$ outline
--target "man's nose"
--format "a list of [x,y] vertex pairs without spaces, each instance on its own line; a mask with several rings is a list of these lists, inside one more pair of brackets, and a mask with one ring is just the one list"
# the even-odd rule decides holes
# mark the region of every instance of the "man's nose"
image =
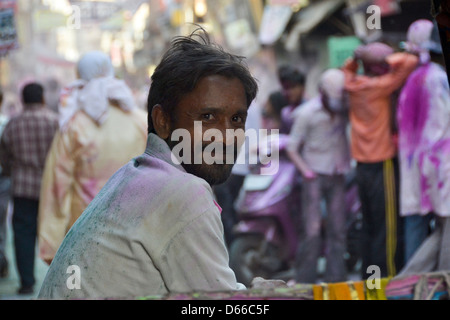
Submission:
[[227,121],[221,121],[216,127],[217,133],[221,132],[214,137],[214,142],[217,143],[221,143],[226,146],[231,146],[235,144],[235,140],[238,139],[239,141],[239,137],[244,134],[243,130],[236,130],[236,129],[235,125],[234,127],[231,121],[225,120]]
[[[222,141],[220,142],[226,143],[227,139],[227,131],[233,129],[231,122],[232,121],[226,120],[224,120],[219,122],[217,127],[215,128],[220,131],[222,137]],[[220,141],[215,141],[218,142]]]

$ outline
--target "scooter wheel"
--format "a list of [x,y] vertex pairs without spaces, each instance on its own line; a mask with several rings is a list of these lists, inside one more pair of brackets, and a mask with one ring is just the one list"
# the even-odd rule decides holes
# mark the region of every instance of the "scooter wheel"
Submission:
[[230,266],[234,271],[238,282],[242,283],[247,286],[249,286],[255,277],[261,277],[266,279],[271,278],[274,272],[278,271],[280,268],[282,263],[279,256],[274,256],[278,250],[262,249],[265,244],[267,246],[263,237],[259,235],[244,235],[236,238],[232,243],[230,249]]

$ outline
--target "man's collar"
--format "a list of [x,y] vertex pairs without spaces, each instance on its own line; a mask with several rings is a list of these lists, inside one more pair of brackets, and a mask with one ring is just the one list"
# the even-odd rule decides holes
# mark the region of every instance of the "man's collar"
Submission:
[[184,168],[179,164],[172,160],[176,158],[172,154],[172,153],[168,145],[164,140],[154,133],[149,133],[147,141],[147,146],[145,152],[147,154],[154,157],[164,161],[172,165],[181,171],[186,172]]

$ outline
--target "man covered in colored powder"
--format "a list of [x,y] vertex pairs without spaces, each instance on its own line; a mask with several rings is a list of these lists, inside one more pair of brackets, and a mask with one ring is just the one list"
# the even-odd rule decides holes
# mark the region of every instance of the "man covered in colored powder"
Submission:
[[[223,291],[245,289],[237,280],[229,264],[220,215],[220,208],[214,200],[211,186],[225,181],[231,173],[232,164],[211,164],[182,161],[174,161],[174,147],[180,145],[173,132],[188,132],[191,138],[182,151],[184,156],[191,155],[191,159],[204,152],[211,142],[194,139],[210,129],[219,130],[225,138],[225,131],[244,129],[248,107],[257,94],[257,84],[241,58],[227,53],[211,42],[207,33],[197,30],[189,36],[175,38],[153,74],[148,100],[148,141],[145,153],[133,159],[115,173],[67,234],[50,267],[38,298],[79,298],[132,297],[196,291]],[[78,281],[74,280],[67,285],[68,270],[80,270]],[[217,140],[213,142],[224,149],[235,141]],[[233,157],[237,156],[236,147]]]
[[[362,277],[367,278],[367,268],[372,265],[380,266],[382,277],[394,276],[403,265],[403,228],[398,211],[398,163],[396,145],[394,141],[392,127],[392,94],[400,88],[418,63],[418,58],[414,55],[402,52],[396,53],[388,45],[378,42],[360,46],[355,51],[354,58],[348,60],[343,67],[346,77],[345,89],[348,93],[349,103],[349,113],[351,128],[351,151],[353,158],[357,161],[356,176],[362,208],[363,221],[362,228]],[[364,70],[364,75],[357,74],[360,61]]]
[[278,78],[282,88],[282,91],[286,98],[288,104],[282,109],[281,114],[281,119],[280,134],[289,134],[293,124],[294,120],[294,112],[304,101],[306,78],[304,74],[298,69],[292,65],[287,64],[280,66],[278,73]]
[[[302,185],[302,214],[301,219],[303,228],[295,263],[296,273],[296,281],[300,283],[316,283],[318,278],[317,269],[317,263],[323,247],[322,243],[326,243],[326,268],[324,276],[326,282],[339,282],[347,280],[347,272],[344,259],[346,247],[346,225],[347,213],[345,209],[345,174],[350,170],[350,152],[346,134],[348,120],[344,92],[345,75],[340,69],[328,69],[321,75],[319,83],[319,95],[302,104],[294,113],[295,119],[290,135],[290,142],[288,146],[288,155],[304,178]],[[322,217],[321,205],[323,201],[326,205],[326,219]],[[323,237],[322,229],[326,230]]]
[[[429,20],[421,19],[412,23],[408,30],[405,46],[406,50],[420,57],[420,66],[411,74],[401,92],[398,108],[399,146],[401,176],[401,214],[405,216],[406,255],[410,262],[401,273],[425,272],[450,269],[450,252],[448,252],[448,244],[450,240],[450,92],[446,73],[441,64],[435,63],[442,56],[442,52],[438,37],[432,37],[437,30]],[[430,220],[434,215],[436,219],[434,231],[424,243],[420,246],[429,234]]]

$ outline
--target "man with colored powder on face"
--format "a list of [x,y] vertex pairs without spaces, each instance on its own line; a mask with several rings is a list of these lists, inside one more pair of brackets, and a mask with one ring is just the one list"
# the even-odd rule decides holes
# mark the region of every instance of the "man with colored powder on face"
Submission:
[[[175,38],[154,73],[148,98],[149,132],[146,151],[116,172],[70,230],[53,260],[40,292],[39,298],[81,298],[130,297],[199,291],[223,291],[246,289],[243,285],[237,282],[233,270],[229,267],[228,254],[225,244],[219,206],[214,200],[211,185],[223,183],[230,175],[232,164],[187,163],[180,161],[189,155],[196,159],[209,144],[194,139],[210,129],[217,130],[225,136],[225,130],[238,130],[244,128],[248,107],[256,95],[258,87],[241,58],[227,53],[212,43],[206,33],[197,30],[189,36]],[[69,275],[65,272],[73,265],[81,270],[79,283],[66,284]],[[220,140],[216,137],[215,144],[225,149],[235,141]],[[182,137],[190,142],[174,139],[174,132],[188,133]],[[182,150],[182,156],[173,150],[183,142],[188,148]]]
[[[392,126],[392,94],[403,85],[408,76],[416,67],[418,60],[417,56],[407,53],[394,53],[393,49],[385,44],[377,42],[358,47],[355,51],[354,58],[350,58],[343,66],[343,70],[346,74],[345,85],[349,100],[349,113],[351,128],[351,152],[353,157],[357,162],[356,175],[362,208],[363,221],[362,226],[362,276],[365,280],[368,276],[367,271],[369,266],[375,265],[381,268],[381,277],[394,276],[403,265],[403,225],[398,213],[398,166],[396,145],[393,138]],[[364,74],[358,75],[359,61],[363,64]]]
[[[442,65],[442,50],[436,28],[430,20],[421,19],[412,23],[409,27],[405,44],[405,50],[420,57],[420,63],[416,70],[411,74],[401,92],[398,111],[400,175],[401,191],[401,215],[405,216],[405,231],[406,257],[410,262],[401,273],[427,272],[439,270],[448,270],[450,266],[450,256],[447,248],[450,235],[450,92],[446,73]],[[430,234],[430,221],[435,218],[435,230]],[[428,240],[421,245],[428,236]]]

